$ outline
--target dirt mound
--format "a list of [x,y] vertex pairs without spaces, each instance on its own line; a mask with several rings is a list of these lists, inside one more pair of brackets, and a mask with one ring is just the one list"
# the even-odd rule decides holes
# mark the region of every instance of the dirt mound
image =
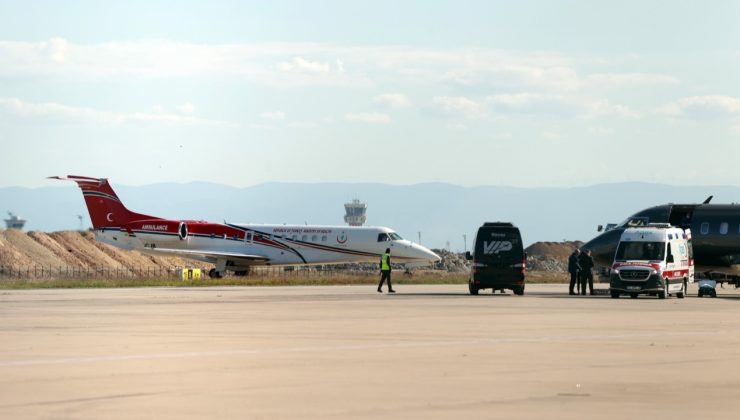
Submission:
[[11,252],[6,255],[4,252],[1,257],[0,264],[7,265],[17,265],[55,267],[67,264],[50,250],[36,241],[26,233],[16,230],[5,230],[0,233],[5,244],[3,250],[11,249]]
[[170,269],[178,267],[194,267],[211,268],[208,264],[167,256],[154,256],[134,251],[127,251],[96,241],[93,232],[67,231],[50,233],[38,232],[24,232],[16,230],[0,230],[0,267],[10,267],[15,270],[34,272],[34,267],[52,268],[54,270],[66,268],[85,269],[131,269],[137,272],[160,269]]
[[580,241],[569,241],[565,242],[537,242],[529,246],[525,250],[529,256],[535,256],[558,259],[567,259],[570,254],[572,253],[575,248],[580,248],[584,243]]

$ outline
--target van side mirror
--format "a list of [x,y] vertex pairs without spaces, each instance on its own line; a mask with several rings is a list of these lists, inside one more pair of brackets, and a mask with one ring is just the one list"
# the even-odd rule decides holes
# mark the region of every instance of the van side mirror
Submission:
[[603,226],[602,225],[598,225],[597,228],[597,232],[601,232],[603,230]]
[[667,257],[666,262],[669,263],[674,263],[674,258],[673,254],[669,254]]
[[466,251],[465,255],[465,259],[467,260],[471,260],[473,259],[472,255],[470,251]]

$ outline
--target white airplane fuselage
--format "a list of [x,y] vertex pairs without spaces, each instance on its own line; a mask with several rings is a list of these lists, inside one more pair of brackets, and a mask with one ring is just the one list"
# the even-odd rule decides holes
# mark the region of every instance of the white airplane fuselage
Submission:
[[[218,259],[204,254],[244,254],[265,257],[265,262],[229,261],[228,257],[224,257],[230,270],[255,265],[268,265],[273,266],[296,265],[336,264],[358,262],[377,262],[386,249],[390,249],[393,262],[413,266],[428,265],[439,260],[438,256],[423,246],[404,239],[391,239],[392,230],[385,227],[364,227],[296,225],[240,224],[221,224],[204,222],[186,221],[187,233],[173,231],[164,221],[145,222],[130,232],[123,228],[103,228],[95,230],[96,240],[118,247],[156,254],[165,253],[213,263]],[[202,252],[202,256],[194,253],[187,255],[187,251]]]

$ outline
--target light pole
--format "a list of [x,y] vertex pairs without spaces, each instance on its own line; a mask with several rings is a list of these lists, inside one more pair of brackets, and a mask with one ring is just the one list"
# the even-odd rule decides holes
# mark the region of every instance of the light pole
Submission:
[[467,251],[466,238],[467,240],[466,235],[466,234],[461,235],[463,236],[464,244],[464,248],[463,252],[466,252]]
[[418,242],[420,246],[421,244],[421,233],[420,231],[416,233],[418,233]]

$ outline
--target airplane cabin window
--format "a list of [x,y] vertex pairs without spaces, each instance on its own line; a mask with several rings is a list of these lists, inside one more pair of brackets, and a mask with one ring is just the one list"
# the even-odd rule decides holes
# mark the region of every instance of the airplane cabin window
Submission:
[[327,240],[327,236],[325,235],[323,235],[321,239],[322,242],[326,242]]
[[700,230],[701,234],[708,234],[709,232],[709,223],[707,222],[703,222],[701,225]]
[[303,241],[307,241],[308,237],[307,235],[302,235],[302,236],[301,240]]
[[292,235],[292,239],[293,241],[297,240],[297,235],[293,234],[295,235]]
[[723,222],[720,224],[719,233],[723,235],[728,233],[728,224],[727,222]]
[[376,241],[381,242],[388,241],[389,239],[387,234],[385,233],[380,233],[378,236],[378,240]]
[[313,235],[311,238],[312,243],[313,242],[317,242],[317,237],[318,239],[317,235]]

